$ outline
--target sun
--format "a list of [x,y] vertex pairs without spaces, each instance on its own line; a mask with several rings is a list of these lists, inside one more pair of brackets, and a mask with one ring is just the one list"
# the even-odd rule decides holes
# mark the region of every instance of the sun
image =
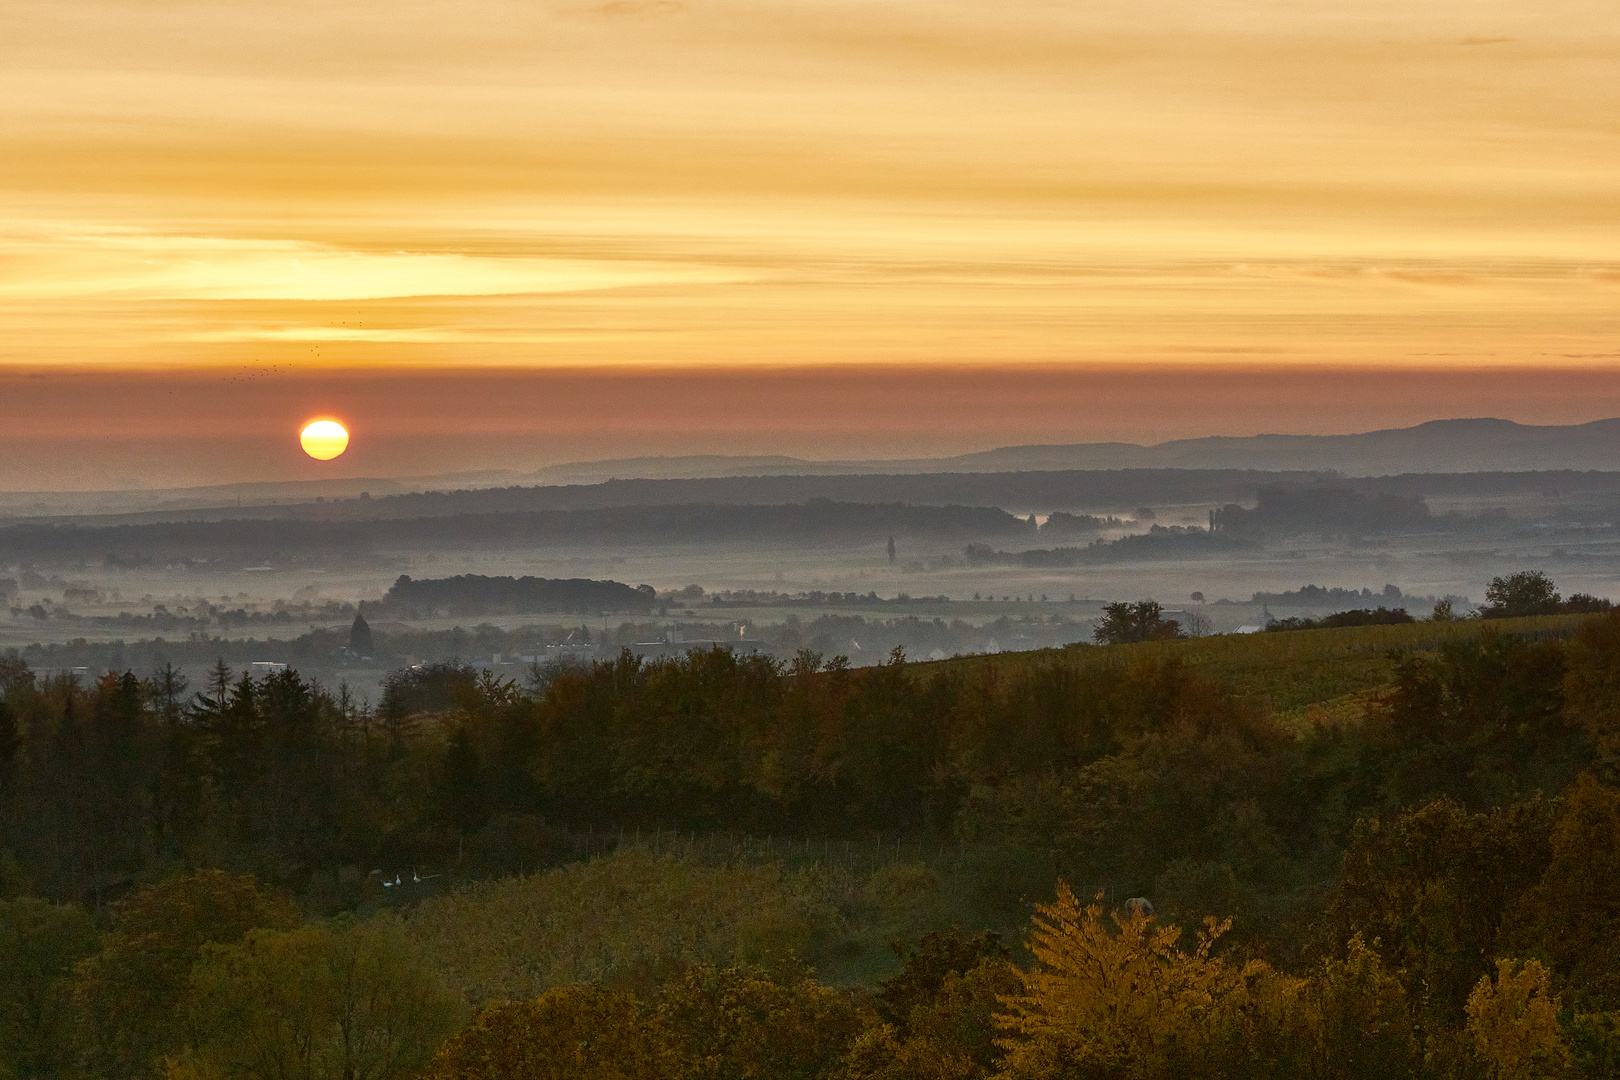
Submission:
[[330,460],[344,453],[349,443],[349,433],[341,424],[331,420],[316,420],[305,426],[300,435],[300,441],[303,449],[310,456],[318,460]]

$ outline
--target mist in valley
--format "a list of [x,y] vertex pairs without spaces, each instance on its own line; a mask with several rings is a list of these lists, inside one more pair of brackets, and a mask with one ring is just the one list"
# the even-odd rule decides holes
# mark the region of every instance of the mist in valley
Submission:
[[[1494,576],[1530,567],[1551,573],[1565,591],[1610,596],[1620,573],[1620,477],[1610,473],[1409,474],[1348,480],[1335,474],[1225,470],[1145,470],[664,480],[372,496],[369,492],[258,507],[256,516],[235,507],[144,509],[128,514],[17,518],[0,526],[0,648],[39,669],[82,675],[176,665],[196,688],[217,659],[240,671],[282,663],[374,702],[391,669],[453,660],[519,680],[541,677],[546,665],[611,658],[625,649],[648,659],[711,647],[764,651],[787,661],[804,649],[860,667],[887,661],[898,647],[911,661],[1089,643],[1104,603],[1154,599],[1186,634],[1222,634],[1358,608],[1401,608],[1422,619],[1443,599],[1464,615]],[[624,592],[561,600],[516,588],[517,578],[621,583]],[[496,580],[427,595],[398,587],[469,575]],[[357,614],[370,635],[354,639]]]

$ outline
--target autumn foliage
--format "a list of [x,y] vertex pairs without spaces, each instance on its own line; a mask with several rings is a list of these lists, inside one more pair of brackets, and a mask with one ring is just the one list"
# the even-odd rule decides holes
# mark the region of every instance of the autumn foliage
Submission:
[[626,655],[521,686],[458,665],[401,672],[376,710],[286,673],[255,681],[221,672],[198,694],[162,674],[40,679],[11,660],[0,666],[0,1067],[2,1080],[389,1080],[515,1077],[874,1080],[1250,1078],[1500,1080],[1620,1074],[1620,614],[1302,630],[1239,640],[1169,640],[933,665],[891,662],[861,672],[808,653],[790,664],[715,650],[651,664]]

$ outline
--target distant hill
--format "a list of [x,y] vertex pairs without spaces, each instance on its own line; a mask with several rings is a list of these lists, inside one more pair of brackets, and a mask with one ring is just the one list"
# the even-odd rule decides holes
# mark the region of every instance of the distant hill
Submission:
[[796,544],[878,542],[889,536],[966,540],[1034,534],[1034,525],[996,508],[843,503],[811,500],[791,505],[728,505],[698,504],[616,507],[584,510],[492,513],[372,520],[250,520],[186,521],[102,526],[83,524],[20,524],[0,528],[0,559],[41,560],[57,563],[95,558],[109,565],[160,565],[175,559],[217,559],[228,565],[282,564],[288,557],[319,553],[331,557],[447,545],[507,547],[608,542],[653,545],[723,541]]
[[135,514],[61,515],[23,520],[28,524],[112,527],[187,521],[270,520],[346,522],[684,505],[781,505],[818,499],[850,503],[901,503],[917,506],[994,506],[1020,515],[1060,512],[1050,532],[1063,532],[1069,512],[1131,515],[1139,506],[1254,504],[1262,487],[1323,487],[1408,497],[1540,495],[1620,497],[1620,472],[1420,473],[1347,479],[1336,474],[1212,469],[1135,469],[990,473],[869,474],[614,480],[588,485],[506,487],[417,492],[381,497],[329,499],[254,506],[175,507]]
[[622,507],[664,507],[680,505],[776,505],[814,501],[925,506],[995,506],[1024,513],[1101,507],[1128,512],[1143,504],[1253,501],[1262,486],[1281,483],[1308,484],[1325,478],[1316,473],[1264,473],[1233,470],[1126,470],[1082,472],[970,473],[775,476],[616,480],[587,485],[508,487],[410,493],[378,498],[353,498],[271,506],[165,510],[136,515],[111,515],[58,520],[75,524],[109,525],[240,519],[292,519],[310,521],[352,521],[451,517],[468,514],[603,510]]
[[612,479],[825,474],[981,472],[1195,468],[1283,471],[1335,471],[1346,476],[1368,476],[1419,471],[1446,472],[1620,469],[1620,417],[1567,426],[1526,425],[1498,418],[1441,419],[1411,427],[1342,435],[1296,435],[1216,436],[1144,445],[1121,442],[1012,446],[949,457],[920,459],[811,461],[781,456],[734,457],[706,456],[625,459],[562,465],[536,471],[523,479],[532,484],[582,484]]
[[313,480],[248,482],[178,488],[0,492],[0,519],[43,519],[56,517],[127,516],[145,513],[183,517],[200,510],[267,508],[322,500],[382,496],[434,490],[490,488],[516,483],[523,474],[509,470],[484,470],[415,477],[368,477]]
[[108,523],[253,517],[352,520],[526,510],[555,510],[686,503],[779,503],[821,498],[855,502],[991,505],[1028,512],[1073,509],[1128,509],[1145,502],[1251,501],[1261,484],[1308,481],[1325,472],[1352,481],[1380,476],[1380,488],[1409,494],[1486,493],[1620,489],[1620,418],[1569,426],[1536,426],[1489,418],[1432,421],[1415,427],[1330,436],[1276,434],[1177,440],[1150,446],[1122,443],[1014,446],[943,458],[884,460],[809,460],[783,456],[724,456],[644,457],[558,465],[529,473],[500,470],[430,476],[243,484],[170,490],[0,494],[0,519],[43,520],[98,516]]

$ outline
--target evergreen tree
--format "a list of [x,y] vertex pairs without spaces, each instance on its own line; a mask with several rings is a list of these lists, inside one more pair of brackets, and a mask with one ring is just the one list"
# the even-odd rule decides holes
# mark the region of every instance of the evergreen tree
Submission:
[[223,659],[219,658],[209,673],[208,692],[216,706],[223,708],[231,688],[233,672]]
[[357,614],[351,626],[348,644],[348,649],[351,655],[365,657],[375,656],[375,648],[372,631],[362,614]]
[[436,790],[436,798],[440,819],[454,828],[463,837],[476,832],[488,822],[490,816],[489,793],[483,767],[467,725],[457,725],[449,738],[441,764]]

